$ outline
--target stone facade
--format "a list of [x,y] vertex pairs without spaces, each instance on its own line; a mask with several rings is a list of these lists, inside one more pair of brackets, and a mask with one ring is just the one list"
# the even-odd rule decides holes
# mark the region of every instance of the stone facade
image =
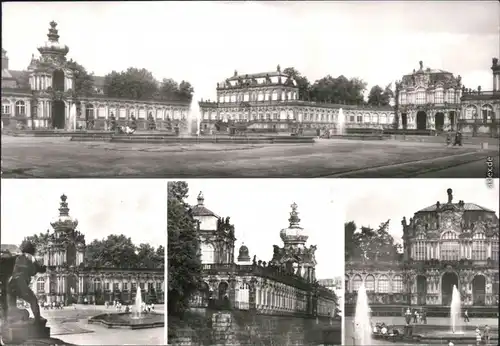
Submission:
[[411,74],[404,75],[401,81],[396,83],[398,102],[398,128],[405,129],[432,130],[442,131],[455,129],[460,112],[460,98],[462,94],[460,75],[456,77],[451,73],[443,70],[439,70],[428,68],[424,68],[422,60],[420,63],[420,67],[416,72],[415,68]]
[[476,135],[488,135],[498,137],[500,134],[500,129],[498,125],[500,121],[500,65],[497,58],[493,58],[492,62],[493,82],[493,89],[490,91],[483,91],[480,87],[476,90],[464,89],[461,101],[461,112],[462,116],[459,122],[460,129],[465,133],[470,133]]
[[353,303],[358,289],[363,282],[372,304],[450,305],[453,285],[457,285],[462,297],[462,304],[466,306],[495,306],[498,301],[499,290],[498,247],[499,220],[495,212],[475,204],[462,201],[454,203],[451,189],[448,189],[448,200],[445,204],[438,202],[434,205],[419,211],[408,222],[404,217],[402,223],[404,252],[402,261],[389,263],[380,262],[374,263],[350,262],[346,263],[345,285],[348,303]]
[[[21,126],[33,129],[42,128],[54,128],[72,130],[79,127],[108,130],[111,117],[115,117],[118,125],[124,125],[134,117],[139,129],[148,129],[149,118],[153,118],[157,129],[173,128],[187,122],[189,104],[185,102],[148,100],[144,101],[120,99],[108,97],[104,94],[104,77],[94,76],[94,89],[91,95],[77,95],[74,91],[75,78],[74,71],[70,68],[66,58],[69,48],[59,42],[59,37],[56,22],[51,22],[47,42],[37,48],[40,54],[39,58],[32,57],[31,61],[26,71],[9,70],[9,61],[6,50],[2,49],[2,128],[7,127],[13,128]],[[70,111],[73,105],[77,107],[76,120],[71,119]]]
[[127,302],[134,301],[138,284],[141,289],[144,301],[151,299],[161,303],[164,299],[165,284],[163,269],[112,268],[96,268],[88,267],[84,261],[85,251],[85,236],[77,230],[78,221],[69,215],[69,209],[66,196],[62,194],[59,211],[59,215],[50,223],[54,230],[49,235],[49,241],[46,247],[37,250],[38,261],[47,266],[46,274],[37,274],[32,280],[33,290],[41,301],[51,302],[55,301],[62,302],[94,303],[101,304],[105,301],[111,301],[116,299]]
[[234,263],[234,254],[235,230],[228,218],[221,218],[205,207],[203,194],[200,192],[197,205],[192,208],[193,217],[197,220],[201,243],[200,250],[203,268],[203,285],[198,294],[193,297],[192,306],[208,307],[212,304],[269,314],[282,313],[294,314],[295,313],[324,316],[330,316],[338,304],[335,293],[315,283],[315,246],[305,246],[308,236],[299,224],[297,206],[293,203],[288,226],[280,232],[284,247],[275,246],[273,258],[268,263],[255,259],[255,255],[251,263],[248,248],[243,245],[240,249],[237,263]]
[[[181,346],[186,345],[192,346],[211,345],[223,346],[268,345],[296,345],[341,344],[341,329],[340,322],[322,318],[317,319],[293,316],[274,316],[254,314],[243,311],[233,311],[231,312],[216,312],[205,317],[210,321],[211,327],[201,327],[199,323],[195,329],[189,328],[170,330],[169,345]],[[324,335],[326,331],[331,335]]]
[[240,75],[235,71],[234,75],[222,82],[217,84],[217,101],[199,101],[201,116],[201,131],[208,133],[215,130],[220,130],[220,123],[234,123],[254,131],[294,132],[300,129],[335,129],[338,122],[339,109],[343,108],[345,128],[392,128],[394,119],[394,111],[392,107],[368,107],[311,102],[298,99],[298,88],[294,79],[283,72],[278,64],[276,71],[271,72]]

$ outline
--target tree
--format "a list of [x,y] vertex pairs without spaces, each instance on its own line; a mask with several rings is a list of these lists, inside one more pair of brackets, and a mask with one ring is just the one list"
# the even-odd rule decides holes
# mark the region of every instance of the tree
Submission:
[[174,80],[170,78],[164,78],[159,89],[159,97],[164,100],[177,100],[179,96],[178,94],[179,92],[179,87],[178,83]]
[[31,242],[35,247],[36,251],[38,252],[43,248],[47,246],[50,236],[48,231],[45,233],[41,232],[37,234],[30,236],[26,236],[23,240],[20,245],[21,250],[27,242]]
[[186,182],[178,181],[168,182],[168,283],[168,313],[172,315],[179,315],[183,313],[187,307],[190,297],[199,289],[201,282],[201,261],[199,251],[199,241],[197,233],[196,223],[192,215],[189,205],[184,201],[188,194],[189,189]]
[[310,83],[307,78],[307,77],[300,75],[302,74],[293,67],[288,67],[283,70],[283,73],[288,75],[290,76],[296,81],[298,89],[298,98],[302,100],[309,98],[310,87],[311,87]]
[[359,104],[363,103],[363,93],[366,88],[366,83],[357,78],[349,79],[342,75],[336,78],[328,75],[318,80],[312,85],[310,93],[313,101],[334,103],[341,104]]
[[391,88],[392,83],[388,85],[383,89],[377,85],[371,88],[368,98],[368,104],[372,105],[373,106],[385,106],[389,105],[390,101],[394,96],[394,94]]
[[381,106],[383,102],[383,89],[378,85],[374,85],[371,89],[368,96],[368,104],[374,106]]
[[75,82],[74,89],[75,93],[81,95],[88,96],[94,93],[94,85],[93,74],[88,73],[88,71],[81,65],[75,61],[71,59],[67,62],[67,67],[73,71],[75,78]]
[[119,72],[113,71],[109,74],[105,76],[104,89],[108,97],[124,98],[138,100],[143,100],[152,99],[158,91],[157,82],[154,78],[151,72],[145,69],[130,68],[125,71]]
[[377,261],[397,261],[399,258],[399,246],[395,243],[394,239],[387,231],[390,219],[380,225],[380,226],[377,230],[367,227],[362,227],[358,231],[354,222],[349,222],[345,224],[345,252],[346,260]]
[[182,101],[187,101],[191,102],[193,96],[194,90],[194,89],[189,82],[183,80],[179,85],[179,95]]
[[86,258],[90,266],[95,267],[135,268],[139,267],[139,258],[136,252],[136,247],[132,242],[131,238],[123,235],[110,235],[106,238],[101,240],[94,240],[86,247]]

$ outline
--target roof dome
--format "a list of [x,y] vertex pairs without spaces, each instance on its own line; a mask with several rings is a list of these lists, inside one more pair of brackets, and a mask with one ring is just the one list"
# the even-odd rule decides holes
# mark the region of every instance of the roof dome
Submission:
[[283,241],[285,245],[297,245],[301,244],[304,245],[308,238],[308,236],[302,227],[299,226],[300,220],[298,216],[297,207],[298,207],[296,203],[291,204],[292,211],[290,213],[289,223],[289,227],[281,230],[280,236]]
[[435,204],[420,210],[415,213],[435,212],[439,210],[450,208],[457,208],[461,209],[465,211],[481,211],[489,213],[495,213],[494,211],[484,207],[478,205],[474,203],[466,203],[462,200],[458,201],[458,203],[453,203],[453,192],[451,188],[447,189],[448,200],[444,203],[438,202]]
[[197,199],[198,202],[199,203],[191,208],[192,214],[194,216],[210,216],[219,217],[214,213],[208,209],[204,206],[204,197],[202,192],[200,190],[200,192]]
[[66,201],[68,197],[63,194],[60,198],[61,199],[59,211],[59,215],[52,220],[51,225],[54,229],[56,231],[70,229],[74,229],[78,226],[78,221],[70,216],[69,213],[68,203]]
[[65,45],[60,43],[59,40],[58,30],[56,29],[57,23],[53,21],[50,24],[49,33],[47,34],[48,40],[43,45],[38,47],[38,51],[42,54],[55,54],[65,56],[69,52],[69,48]]

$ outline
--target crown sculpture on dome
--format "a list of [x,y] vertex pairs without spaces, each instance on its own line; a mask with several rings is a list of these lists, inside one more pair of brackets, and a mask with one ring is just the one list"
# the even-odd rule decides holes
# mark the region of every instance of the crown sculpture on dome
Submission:
[[54,20],[49,23],[50,26],[48,34],[47,33],[48,40],[43,46],[38,47],[38,51],[43,55],[55,55],[63,57],[69,52],[69,48],[65,45],[61,44],[59,41],[59,36],[57,28],[56,30],[57,24]]
[[59,215],[51,224],[55,231],[66,230],[74,230],[78,224],[78,220],[74,219],[69,216],[69,209],[67,201],[67,196],[63,194],[60,198],[61,202],[60,203],[59,211]]
[[300,219],[298,216],[297,207],[298,207],[296,203],[295,202],[291,205],[292,211],[290,212],[289,225],[291,228],[299,226],[300,220]]

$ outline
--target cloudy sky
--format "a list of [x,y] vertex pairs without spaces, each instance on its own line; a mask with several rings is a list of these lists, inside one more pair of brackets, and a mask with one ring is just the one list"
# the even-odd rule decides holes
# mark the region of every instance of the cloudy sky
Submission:
[[235,68],[241,74],[275,70],[278,63],[283,67],[294,66],[312,81],[329,74],[335,76],[360,77],[368,83],[368,88],[376,84],[384,86],[417,68],[421,59],[426,67],[444,69],[462,77],[466,86],[476,88],[479,84],[486,90],[492,87],[491,58],[500,55],[500,5],[499,1],[387,2],[377,1],[325,2],[235,2],[104,2],[16,2],[2,3],[2,47],[8,51],[11,69],[25,69],[37,47],[45,41],[49,22],[55,20],[59,25],[61,41],[70,47],[69,57],[75,59],[97,75],[104,75],[113,70],[123,70],[131,66],[148,68],[159,79],[170,77],[178,81],[185,79],[195,86],[195,99],[215,99],[215,83],[233,75]]
[[197,197],[200,191],[204,193],[206,207],[221,217],[230,217],[231,221],[235,226],[235,235],[237,239],[235,246],[235,261],[240,247],[243,242],[249,249],[251,257],[255,255],[260,259],[267,262],[273,257],[273,245],[283,245],[280,235],[281,230],[288,227],[292,202],[297,204],[301,225],[309,235],[307,245],[317,245],[316,258],[318,264],[316,270],[317,278],[332,278],[343,275],[344,270],[343,241],[343,218],[342,203],[335,199],[333,184],[326,180],[264,179],[207,179],[203,180],[188,180],[190,195],[187,201],[193,205],[197,203]]
[[67,179],[51,180],[45,179],[2,179],[1,206],[1,243],[19,245],[25,236],[37,234],[51,228],[50,222],[59,215],[60,196],[65,193],[69,207],[69,214],[79,221],[78,229],[85,235],[87,244],[96,239],[102,239],[111,234],[123,234],[131,238],[135,244],[149,243],[153,246],[166,245],[166,210],[167,182],[162,180],[126,179],[111,180],[87,179]]
[[451,187],[454,202],[461,200],[467,203],[474,203],[494,211],[499,215],[499,182],[497,178],[494,183],[494,188],[488,188],[484,180],[478,179],[441,179],[343,179],[341,184],[336,187],[338,191],[344,190],[347,197],[345,201],[346,220],[355,221],[358,227],[369,226],[376,228],[383,222],[391,219],[389,231],[397,241],[401,243],[402,229],[401,221],[404,216],[408,221],[418,211],[434,204],[438,201],[443,204],[448,201],[447,189]]

